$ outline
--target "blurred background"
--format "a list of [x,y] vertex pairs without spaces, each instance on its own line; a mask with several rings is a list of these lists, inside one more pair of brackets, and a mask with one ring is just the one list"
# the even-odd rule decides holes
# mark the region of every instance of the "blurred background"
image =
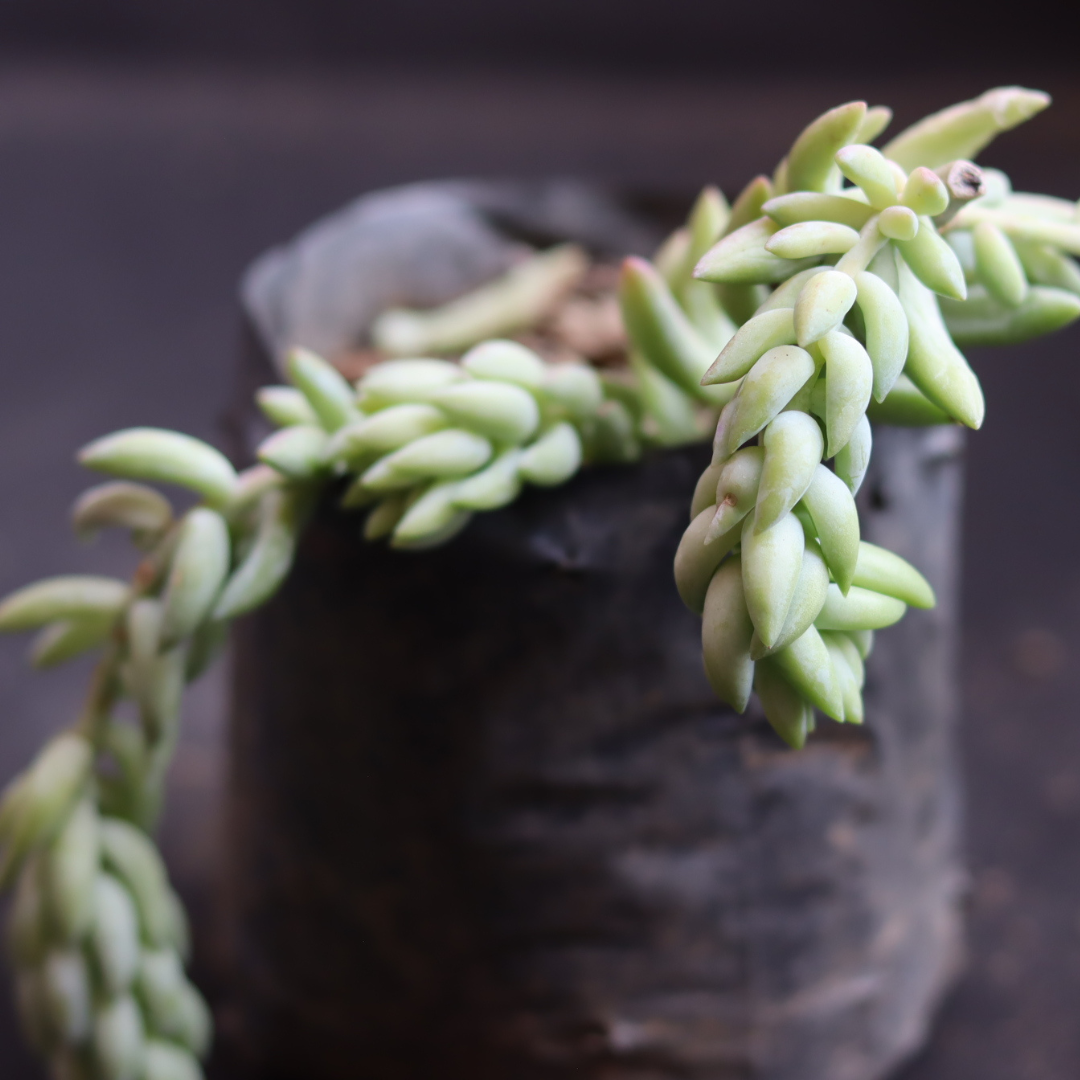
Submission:
[[[996,143],[982,160],[1010,171],[1016,186],[1071,198],[1080,196],[1080,4],[1034,3],[1003,9],[944,2],[928,6],[693,0],[657,5],[638,0],[487,0],[366,2],[331,0],[2,0],[0,21],[0,593],[46,574],[72,570],[128,574],[132,559],[120,545],[80,549],[66,531],[68,504],[87,482],[71,464],[75,447],[112,428],[140,423],[179,428],[217,441],[239,337],[236,280],[252,257],[365,190],[417,179],[453,176],[578,176],[648,195],[688,199],[710,180],[732,197],[752,174],[772,167],[802,126],[822,109],[857,96],[895,107],[894,131],[926,112],[999,84],[1022,83],[1052,92],[1053,109]],[[971,355],[988,391],[988,428],[969,438],[965,539],[962,739],[969,791],[971,965],[926,1051],[903,1072],[903,1080],[1064,1080],[1080,1075],[1080,664],[1080,423],[1080,326],[1034,345]],[[197,913],[207,910],[222,769],[223,679],[219,671],[191,694],[164,842],[172,865]],[[76,706],[85,668],[35,677],[23,667],[23,642],[0,640],[0,781],[6,781]],[[39,1076],[14,1031],[6,979],[0,979],[0,1072],[11,1080]],[[216,946],[211,935],[200,940],[203,965]]]

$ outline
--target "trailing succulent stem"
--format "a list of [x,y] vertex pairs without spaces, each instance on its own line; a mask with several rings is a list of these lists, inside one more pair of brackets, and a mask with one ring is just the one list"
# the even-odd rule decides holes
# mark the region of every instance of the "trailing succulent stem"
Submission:
[[[934,592],[917,570],[893,553],[860,540],[855,497],[870,461],[873,421],[913,425],[958,422],[977,429],[985,416],[982,388],[956,344],[1010,343],[1055,330],[1080,316],[1080,216],[1075,203],[1013,191],[1006,175],[968,161],[996,135],[1044,109],[1049,98],[1034,91],[1004,87],[930,117],[897,136],[881,152],[867,144],[887,126],[890,111],[855,101],[829,111],[806,128],[772,177],[753,180],[727,215],[715,195],[704,194],[682,239],[661,251],[655,269],[638,259],[625,267],[624,299],[637,309],[626,321],[633,345],[673,379],[698,367],[701,349],[690,331],[696,310],[718,305],[742,325],[728,333],[699,384],[725,403],[715,431],[713,460],[701,478],[675,564],[676,581],[685,604],[702,615],[705,669],[717,694],[741,713],[755,689],[771,724],[791,745],[802,746],[818,710],[837,721],[862,722],[863,667],[875,631],[899,621],[908,606],[933,607]],[[707,301],[687,290],[713,289]]]
[[[257,403],[277,429],[258,449],[259,463],[240,473],[215,449],[185,434],[129,428],[83,449],[81,463],[115,478],[86,491],[73,510],[77,533],[124,528],[143,555],[130,583],[94,576],[59,576],[28,586],[0,603],[0,631],[38,630],[30,658],[44,668],[94,649],[101,653],[81,714],[9,785],[0,802],[0,887],[15,887],[8,938],[22,1025],[58,1080],[198,1080],[211,1033],[208,1009],[185,975],[187,923],[151,838],[178,732],[183,687],[203,671],[224,643],[229,622],[268,601],[290,570],[298,537],[320,494],[337,487],[343,508],[364,510],[363,537],[416,551],[449,541],[476,514],[508,505],[526,486],[559,486],[588,463],[634,461],[647,449],[713,438],[714,457],[699,481],[675,565],[676,585],[687,606],[702,615],[705,670],[718,695],[741,712],[755,691],[773,728],[801,747],[818,710],[838,721],[862,722],[863,667],[875,631],[897,622],[908,606],[933,607],[934,592],[917,570],[893,553],[861,541],[855,500],[871,453],[871,422],[982,424],[982,390],[956,343],[1013,343],[1057,328],[1080,316],[1080,218],[1072,202],[1013,192],[1005,175],[967,161],[996,135],[1045,107],[1045,95],[1007,87],[929,117],[877,151],[868,144],[889,124],[890,112],[855,102],[831,110],[804,130],[771,178],[757,177],[731,206],[711,187],[653,259],[626,259],[617,289],[624,333],[599,332],[610,296],[578,301],[598,353],[623,350],[622,365],[597,368],[580,356],[554,363],[507,335],[531,330],[588,270],[585,254],[570,245],[539,255],[495,282],[434,312],[384,312],[373,335],[385,356],[352,385],[334,366],[301,349],[289,357],[290,384],[260,390]],[[179,484],[201,500],[180,517],[151,483]]]
[[[85,491],[74,506],[74,530],[86,538],[109,526],[127,530],[143,556],[130,582],[81,574],[50,578],[17,591],[0,604],[0,631],[39,631],[30,650],[33,663],[45,668],[95,649],[101,654],[81,713],[8,787],[0,803],[0,887],[15,887],[8,935],[19,1009],[27,1037],[47,1060],[57,1080],[198,1080],[210,1037],[209,1011],[184,972],[188,942],[184,914],[150,836],[161,808],[167,769],[177,742],[184,685],[205,670],[224,643],[229,622],[271,598],[291,567],[297,539],[319,495],[338,484],[343,507],[365,510],[363,536],[409,550],[445,543],[475,514],[507,505],[526,487],[564,484],[585,462],[633,462],[646,447],[703,439],[716,416],[699,393],[660,389],[662,376],[643,361],[628,373],[602,374],[585,362],[550,364],[517,341],[489,339],[470,348],[460,360],[400,358],[375,364],[354,387],[329,363],[300,349],[288,358],[292,386],[265,387],[257,397],[264,414],[280,429],[258,447],[259,463],[239,473],[217,449],[180,433],[136,427],[101,438],[79,453],[81,463],[115,478]],[[543,288],[572,261],[564,255],[513,271],[510,290],[488,287],[478,299],[458,301],[453,320],[433,312],[427,325],[457,341],[474,324],[488,327],[521,320],[522,280]],[[150,483],[180,485],[201,500],[181,516]]]

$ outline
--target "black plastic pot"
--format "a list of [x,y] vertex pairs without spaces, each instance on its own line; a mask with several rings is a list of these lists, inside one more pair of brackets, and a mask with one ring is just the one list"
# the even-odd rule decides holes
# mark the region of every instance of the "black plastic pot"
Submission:
[[[639,465],[589,469],[561,490],[528,493],[505,511],[479,516],[461,536],[438,551],[403,554],[360,541],[360,519],[325,505],[304,538],[295,570],[278,598],[238,628],[234,670],[229,887],[235,1053],[258,1078],[505,1080],[543,1079],[874,1080],[917,1048],[959,958],[958,784],[953,750],[956,535],[960,485],[958,432],[880,430],[864,498],[864,535],[899,551],[927,572],[942,602],[881,634],[870,665],[865,728],[823,723],[804,752],[786,750],[755,707],[741,717],[716,702],[701,671],[699,621],[679,604],[670,568],[705,448],[657,453]],[[509,256],[506,222],[521,236],[580,236],[613,250],[644,242],[599,194],[568,186],[423,185],[344,212],[258,265],[247,281],[247,306],[255,329],[243,386],[268,380],[273,354],[294,341],[331,352],[356,339],[373,310],[389,301],[438,301],[491,275]],[[404,253],[379,269],[374,251]],[[256,434],[247,415],[237,430],[248,440]]]

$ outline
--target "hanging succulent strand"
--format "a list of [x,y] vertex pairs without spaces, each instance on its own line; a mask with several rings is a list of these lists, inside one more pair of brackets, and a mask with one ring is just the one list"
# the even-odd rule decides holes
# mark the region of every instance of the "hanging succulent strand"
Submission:
[[[983,422],[982,390],[955,343],[1007,343],[1049,332],[1080,316],[1080,218],[1071,202],[1012,192],[1006,176],[968,161],[994,136],[1045,107],[1046,95],[1007,87],[927,118],[878,151],[869,146],[892,114],[856,101],[830,111],[804,130],[772,176],[754,179],[731,207],[710,187],[653,260],[627,259],[618,296],[630,348],[625,371],[546,361],[519,341],[477,339],[525,326],[585,273],[578,249],[556,248],[437,312],[388,312],[376,329],[389,358],[352,385],[329,363],[301,349],[288,358],[289,385],[262,389],[257,404],[277,429],[258,449],[259,463],[239,473],[211,446],[177,432],[136,428],[105,436],[80,452],[81,464],[112,476],[77,500],[72,519],[81,537],[108,528],[126,529],[142,557],[130,582],[91,576],[59,576],[27,586],[0,603],[0,631],[37,631],[30,660],[44,668],[94,650],[100,655],[82,711],[7,788],[0,800],[0,888],[15,887],[7,938],[23,1028],[57,1080],[199,1080],[211,1029],[208,1009],[186,975],[187,921],[152,840],[179,726],[184,686],[204,671],[224,644],[229,621],[266,603],[290,571],[298,538],[318,498],[337,489],[342,507],[364,511],[363,537],[416,551],[447,542],[477,514],[507,506],[528,486],[560,486],[589,463],[636,461],[646,449],[713,439],[713,459],[699,481],[675,565],[676,586],[688,607],[702,615],[705,670],[718,695],[741,712],[756,691],[770,722],[789,744],[802,746],[818,710],[838,721],[861,722],[864,664],[875,632],[935,600],[927,581],[901,557],[861,540],[855,500],[872,451],[870,420],[914,425]],[[179,485],[201,500],[181,516],[151,484]],[[414,351],[465,351],[459,360],[407,355]]]
[[[32,764],[8,786],[0,803],[0,887],[16,886],[8,937],[24,1031],[58,1080],[198,1080],[210,1037],[209,1011],[183,971],[188,951],[185,916],[150,837],[161,809],[166,774],[178,737],[183,686],[205,670],[225,642],[229,621],[258,607],[273,595],[291,567],[297,539],[319,495],[335,483],[343,487],[342,506],[365,509],[364,537],[416,551],[448,541],[474,514],[508,505],[525,487],[562,485],[586,462],[628,462],[659,442],[660,412],[636,383],[605,380],[588,364],[549,364],[516,341],[479,343],[457,362],[429,358],[390,360],[373,367],[354,388],[325,360],[299,349],[288,358],[292,385],[264,388],[256,400],[278,430],[257,449],[260,463],[240,473],[213,447],[180,433],[136,427],[107,436],[81,450],[80,463],[115,478],[84,492],[73,509],[73,528],[83,538],[109,527],[125,529],[143,556],[130,583],[96,576],[61,576],[22,588],[0,603],[0,631],[39,631],[30,651],[33,664],[46,668],[95,649],[101,654],[80,718],[48,743]],[[705,437],[709,412],[675,389],[684,402],[678,441]],[[174,484],[200,495],[200,503],[178,518],[168,500],[148,483]],[[639,366],[637,374],[661,379],[660,373]]]
[[[717,694],[741,713],[754,689],[779,735],[798,748],[814,726],[814,709],[838,721],[863,722],[863,667],[875,632],[900,620],[908,606],[933,607],[934,592],[918,571],[896,555],[861,540],[855,497],[870,461],[871,421],[916,425],[951,422],[981,427],[985,409],[980,383],[956,344],[1010,344],[1058,329],[1080,316],[1080,220],[1075,203],[1013,191],[1006,175],[966,161],[997,135],[1047,106],[1046,94],[1006,87],[928,118],[897,137],[881,152],[866,144],[888,123],[889,113],[855,101],[829,111],[806,128],[772,177],[753,180],[734,205],[746,211],[701,253],[691,274],[695,288],[714,286],[718,300],[736,290],[759,290],[759,300],[699,381],[728,397],[715,431],[713,460],[701,477],[675,563],[676,582],[686,605],[703,616],[704,666]],[[624,270],[624,311],[632,344],[666,373],[697,369],[699,352],[669,311],[685,295],[685,270],[668,271],[666,292],[657,271],[640,260],[628,260]],[[676,264],[668,247],[657,258],[661,267]],[[651,295],[635,284],[642,279],[654,283]]]

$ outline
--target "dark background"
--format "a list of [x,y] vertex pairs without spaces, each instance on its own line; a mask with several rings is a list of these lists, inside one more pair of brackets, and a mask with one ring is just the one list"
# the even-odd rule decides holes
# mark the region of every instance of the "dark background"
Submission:
[[[1080,196],[1080,80],[1075,57],[1080,5],[1029,4],[1002,10],[962,5],[773,4],[591,0],[350,3],[345,0],[112,0],[2,0],[0,27],[0,591],[67,569],[127,573],[131,558],[119,545],[80,549],[66,532],[66,507],[86,482],[70,462],[75,447],[106,430],[135,423],[160,424],[216,439],[237,340],[235,280],[251,257],[364,190],[425,177],[577,175],[645,192],[686,195],[710,179],[732,196],[753,172],[770,169],[802,125],[826,107],[857,96],[894,105],[898,124],[997,84],[1021,82],[1054,92],[1056,107],[998,143],[984,158],[1011,171],[1018,187]],[[1077,723],[1080,637],[1078,327],[1028,347],[972,354],[989,396],[988,429],[969,438],[964,574],[963,741],[970,797],[971,965],[925,1053],[905,1071],[904,1080],[1068,1080],[1080,1075],[1080,727]],[[199,913],[209,911],[221,775],[222,678],[219,672],[191,693],[165,837],[170,862]],[[85,669],[37,677],[23,670],[20,641],[0,641],[0,780],[6,780],[75,708]],[[0,1073],[15,1080],[41,1075],[13,1033],[6,983],[0,987]],[[199,941],[204,964],[217,945],[209,927]]]
[[792,73],[880,72],[884,66],[916,72],[932,67],[967,69],[980,65],[1025,65],[1031,70],[1075,63],[1076,6],[1065,2],[994,6],[947,0],[930,5],[871,5],[862,0],[832,0],[828,3],[782,0],[767,4],[718,0],[678,0],[664,4],[639,0],[486,0],[365,2],[358,0],[114,0],[6,0],[0,8],[0,37],[12,49],[75,56],[111,56],[308,66],[349,65],[359,62],[512,65],[525,63],[551,69],[573,65],[599,69],[746,72],[768,81]]

